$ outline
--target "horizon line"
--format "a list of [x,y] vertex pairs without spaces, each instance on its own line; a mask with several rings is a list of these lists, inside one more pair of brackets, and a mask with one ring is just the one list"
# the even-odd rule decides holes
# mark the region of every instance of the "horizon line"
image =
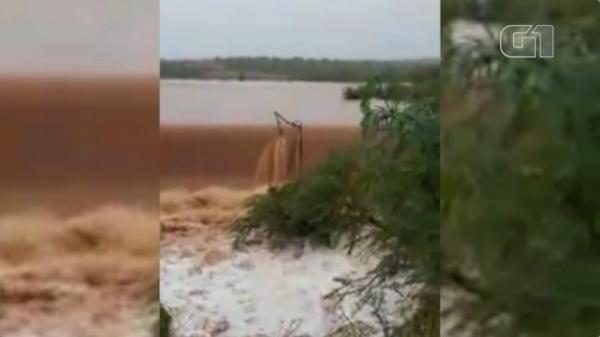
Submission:
[[373,62],[393,62],[406,61],[429,60],[441,60],[441,56],[429,56],[405,58],[348,58],[326,57],[316,57],[294,56],[279,56],[257,55],[234,55],[230,56],[220,56],[198,57],[167,57],[161,56],[159,61],[200,61],[224,59],[249,58],[263,58],[274,59],[293,60],[297,59],[302,60],[337,61],[362,62],[366,61]]

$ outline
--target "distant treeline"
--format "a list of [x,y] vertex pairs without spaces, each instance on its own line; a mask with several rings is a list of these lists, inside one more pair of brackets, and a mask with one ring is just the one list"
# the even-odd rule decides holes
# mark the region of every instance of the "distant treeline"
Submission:
[[186,79],[212,79],[235,80],[285,80],[355,82],[363,82],[370,79],[377,78],[384,82],[393,81],[411,76],[417,73],[427,73],[433,68],[438,69],[438,60],[431,59],[385,61],[359,61],[320,59],[253,57],[238,57],[234,58],[217,58],[205,60],[161,60],[161,66],[160,70],[161,78]]

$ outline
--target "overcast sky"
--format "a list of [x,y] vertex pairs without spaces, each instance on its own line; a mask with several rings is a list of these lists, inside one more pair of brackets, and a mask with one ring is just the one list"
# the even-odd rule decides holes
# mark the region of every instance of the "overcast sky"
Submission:
[[158,0],[1,0],[0,19],[0,74],[57,73],[99,73],[136,74],[157,73],[159,49],[159,9]]
[[352,59],[397,59],[439,56],[440,0],[162,0],[160,11],[161,26],[160,31],[160,53],[162,58],[205,58],[219,56],[281,56],[322,57]]
[[66,72],[89,73],[156,73],[160,34],[160,56],[167,58],[195,58],[249,55],[320,57],[355,59],[373,58],[391,59],[439,56],[439,0],[161,0],[159,29],[159,0],[2,0],[0,15],[0,74],[13,73],[61,73]]

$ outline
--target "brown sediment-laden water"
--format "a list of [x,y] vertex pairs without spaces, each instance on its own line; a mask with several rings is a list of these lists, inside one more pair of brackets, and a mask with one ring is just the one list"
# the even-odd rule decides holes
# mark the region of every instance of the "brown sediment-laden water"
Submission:
[[[277,111],[291,121],[300,121],[303,125],[302,169],[308,169],[328,155],[331,151],[342,148],[353,141],[358,135],[358,126],[361,115],[358,103],[345,101],[342,94],[344,87],[349,84],[335,83],[253,81],[237,82],[228,81],[161,80],[161,122],[160,153],[161,185],[163,189],[183,187],[194,189],[215,185],[250,188],[258,181],[265,183],[273,178],[274,170],[269,173],[268,164],[254,176],[262,155],[264,164],[294,154],[297,144],[294,133],[286,132],[283,138],[279,136],[273,112]],[[292,169],[279,167],[276,174],[286,176],[293,173]],[[278,150],[279,156],[273,156]]]
[[[261,153],[269,143],[278,137],[277,128],[273,125],[259,126],[224,125],[218,126],[161,126],[161,156],[160,160],[161,168],[161,189],[186,188],[194,190],[213,185],[217,185],[238,188],[247,188],[255,185],[255,174]],[[358,135],[357,127],[331,126],[314,126],[308,125],[303,128],[303,170],[308,170],[333,151],[341,149],[350,144]]]
[[153,307],[157,299],[158,237],[156,213],[131,207],[115,206],[105,206],[68,217],[60,217],[50,211],[32,211],[0,215],[0,305],[0,331],[3,336],[103,336],[114,333],[123,336],[150,336],[154,318]]
[[157,78],[0,78],[0,261],[0,335],[4,337],[102,337],[112,335],[138,337],[152,336],[158,301],[158,259],[159,251],[158,208],[158,99]]

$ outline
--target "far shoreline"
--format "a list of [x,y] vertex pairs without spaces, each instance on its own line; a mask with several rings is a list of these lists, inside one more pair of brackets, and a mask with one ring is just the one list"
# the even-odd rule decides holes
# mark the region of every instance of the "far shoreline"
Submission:
[[341,84],[349,86],[358,85],[366,83],[368,81],[346,81],[324,80],[314,80],[292,79],[248,79],[242,80],[232,79],[210,78],[185,78],[165,77],[161,77],[159,82],[197,82],[228,83],[228,84],[235,83],[243,84],[262,83],[291,83],[289,84],[298,83],[325,84]]

